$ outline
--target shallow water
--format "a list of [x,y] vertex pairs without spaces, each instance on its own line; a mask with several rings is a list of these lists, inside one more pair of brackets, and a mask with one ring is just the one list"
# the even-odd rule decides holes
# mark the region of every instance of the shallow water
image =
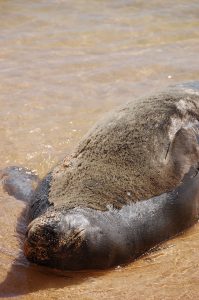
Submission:
[[[199,79],[199,1],[137,1],[119,0],[99,1],[95,0],[61,1],[56,0],[32,1],[0,1],[0,132],[1,136],[0,157],[0,166],[23,165],[35,170],[41,177],[58,161],[65,156],[69,155],[73,148],[90,127],[106,112],[118,105],[173,83]],[[126,266],[107,271],[77,272],[59,272],[29,264],[23,256],[21,241],[25,230],[25,220],[21,216],[25,204],[7,195],[1,189],[0,199],[0,296],[22,299],[102,299],[176,299],[197,299],[199,294],[199,223],[184,234],[161,245],[160,249]]]

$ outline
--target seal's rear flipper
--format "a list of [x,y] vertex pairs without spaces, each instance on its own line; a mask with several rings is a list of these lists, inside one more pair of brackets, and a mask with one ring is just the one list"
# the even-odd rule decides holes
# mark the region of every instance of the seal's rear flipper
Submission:
[[10,195],[15,197],[17,199],[25,201],[29,201],[35,189],[39,182],[39,179],[37,175],[36,175],[31,171],[25,168],[13,166],[6,168],[2,170],[0,170],[0,181],[2,182],[4,190]]

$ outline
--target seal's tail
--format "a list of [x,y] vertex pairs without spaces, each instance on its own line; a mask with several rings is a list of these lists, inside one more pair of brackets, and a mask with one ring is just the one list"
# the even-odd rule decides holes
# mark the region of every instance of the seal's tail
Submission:
[[37,175],[33,172],[26,168],[14,166],[12,166],[6,168],[2,170],[0,170],[0,181],[3,186],[3,189],[10,195],[15,197],[16,199],[28,202],[30,200],[33,193],[35,189],[39,182],[39,179]]

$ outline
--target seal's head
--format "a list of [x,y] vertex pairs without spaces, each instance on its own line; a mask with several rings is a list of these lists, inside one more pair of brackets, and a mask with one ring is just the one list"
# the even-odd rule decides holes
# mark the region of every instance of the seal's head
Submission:
[[[106,268],[112,266],[116,260],[124,259],[123,255],[126,256],[127,250],[122,248],[124,244],[121,237],[111,229],[112,221],[105,215],[102,217],[102,212],[96,212],[92,214],[89,209],[87,210],[79,208],[69,210],[66,212],[54,211],[49,211],[45,214],[35,219],[29,224],[24,245],[24,251],[27,258],[33,262],[61,269],[68,269],[73,270],[85,268]],[[107,228],[110,228],[110,234]],[[99,218],[98,213],[101,217]]]
[[80,257],[81,259],[80,252],[84,252],[84,250],[87,246],[85,242],[85,230],[88,225],[88,221],[84,217],[80,215],[76,218],[69,214],[67,217],[61,213],[53,211],[47,214],[37,218],[30,223],[28,227],[26,239],[24,247],[25,254],[28,259],[33,262],[54,267],[63,269],[67,264],[67,267],[74,269],[79,268],[81,264]]

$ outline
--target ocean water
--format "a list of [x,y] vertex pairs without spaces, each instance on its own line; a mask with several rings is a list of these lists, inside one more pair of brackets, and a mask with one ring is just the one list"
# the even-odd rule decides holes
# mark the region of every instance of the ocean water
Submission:
[[[118,105],[175,83],[199,79],[199,2],[182,0],[173,1],[83,0],[4,1],[0,0],[0,164],[1,168],[11,165],[23,165],[35,170],[41,178],[62,158],[69,155],[74,147],[91,126],[104,114]],[[0,296],[5,298],[28,299],[121,299],[197,299],[199,295],[199,228],[198,224],[179,236],[163,244],[156,250],[128,265],[105,271],[61,272],[29,264],[23,255],[21,242],[25,229],[25,219],[21,216],[25,205],[0,190]]]

